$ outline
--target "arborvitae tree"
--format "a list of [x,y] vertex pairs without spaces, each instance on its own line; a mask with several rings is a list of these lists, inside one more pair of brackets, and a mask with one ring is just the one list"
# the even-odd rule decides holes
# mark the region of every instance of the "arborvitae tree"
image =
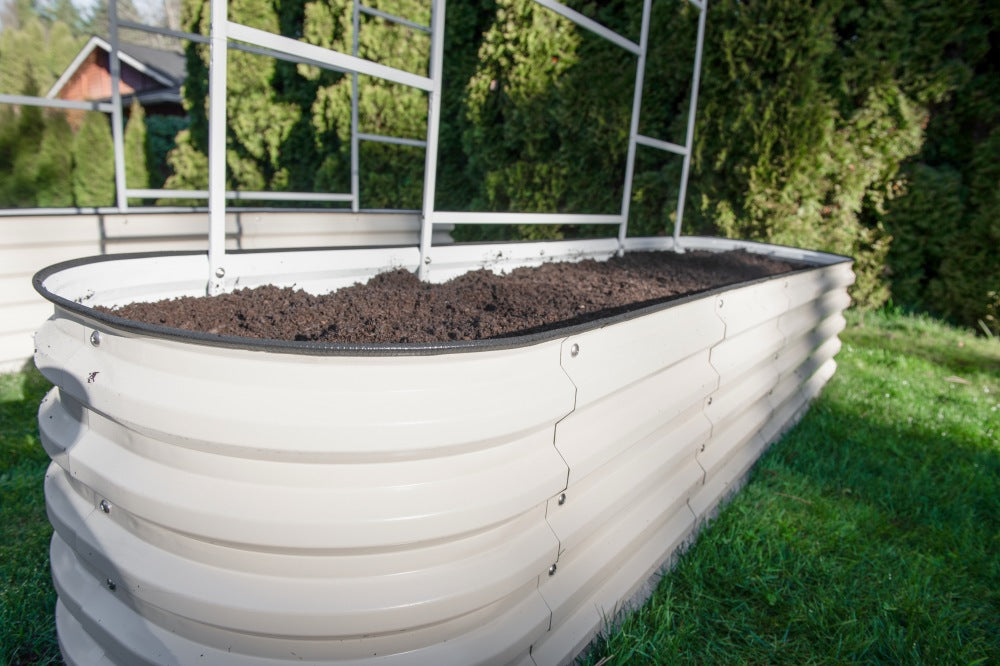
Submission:
[[73,166],[71,153],[69,149],[73,142],[72,131],[64,113],[60,111],[52,111],[47,114],[45,132],[40,145],[36,181],[37,205],[41,207],[71,207],[74,202],[72,182]]
[[20,28],[6,27],[0,32],[0,61],[3,65],[0,69],[0,93],[21,94],[31,77],[41,94],[45,93],[69,64],[85,42],[85,38],[74,34],[71,27],[60,21],[52,23],[34,16],[25,16]]
[[115,198],[115,182],[113,144],[109,123],[105,113],[87,112],[72,144],[73,168],[73,191],[75,204],[81,207],[102,206],[113,205]]
[[[145,121],[145,111],[137,100],[133,100],[128,121],[125,128],[124,137],[124,147],[126,182],[129,189],[145,189],[149,187],[149,171],[147,165],[147,133]],[[142,199],[129,198],[129,205],[141,205]]]
[[[7,153],[7,159],[0,168],[7,167],[6,173],[0,172],[0,201],[4,207],[32,207],[37,205],[36,182],[39,164],[39,147],[45,132],[45,122],[42,108],[33,106],[20,106],[15,113],[8,114],[7,118],[12,127],[0,150]],[[31,76],[29,66],[27,86],[20,92],[26,95],[37,95],[37,88]]]
[[1000,334],[1000,260],[996,254],[1000,244],[1000,127],[995,127],[989,136],[978,145],[971,160],[968,205],[962,224],[951,224],[945,228],[932,230],[931,237],[940,249],[940,261],[938,275],[929,282],[926,297],[926,309],[947,316],[959,322],[995,334]]
[[[20,207],[72,205],[72,194],[66,166],[69,160],[67,149],[71,136],[61,114],[47,113],[37,107],[11,107],[4,105],[0,112],[0,207]],[[43,96],[85,42],[73,32],[79,24],[79,16],[70,2],[60,0],[53,3],[39,4],[23,1],[6,3],[0,35],[0,93]]]
[[[310,78],[301,75],[295,64],[233,50],[228,53],[227,86],[228,145],[227,160],[229,185],[238,189],[259,190],[309,189],[323,162],[318,150],[335,151],[335,137],[326,131],[317,131],[312,123],[315,118],[322,124],[322,112],[311,110],[319,88],[343,77],[339,74],[323,71]],[[181,132],[171,162],[175,171],[167,187],[205,187],[200,166],[207,151],[207,67],[209,50],[201,45],[188,48],[189,84],[185,86],[185,102],[191,116],[190,132]],[[288,34],[302,33],[306,4],[318,6],[325,3],[280,2],[280,15],[273,4],[264,0],[240,0],[229,5],[230,19],[261,29]],[[186,0],[183,5],[182,19],[186,29],[207,34],[209,29],[208,5],[197,0]]]
[[558,82],[578,60],[579,34],[569,21],[528,0],[504,0],[498,4],[496,19],[486,34],[479,50],[480,66],[468,84],[468,112],[470,123],[465,138],[471,168],[478,173],[485,187],[479,208],[536,212],[557,212],[562,208],[569,185],[571,165],[560,156],[561,142],[558,120],[569,120],[558,114],[559,98]]

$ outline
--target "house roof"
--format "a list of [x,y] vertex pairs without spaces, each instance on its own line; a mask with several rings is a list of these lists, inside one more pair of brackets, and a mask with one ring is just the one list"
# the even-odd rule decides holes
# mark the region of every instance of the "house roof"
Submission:
[[[124,43],[119,43],[118,48],[120,60],[134,69],[157,81],[167,88],[178,88],[186,77],[186,59],[181,53],[146,46]],[[109,42],[98,36],[92,36],[48,92],[45,97],[56,98],[61,90],[72,78],[78,69],[95,49],[101,49],[110,54],[111,46]]]

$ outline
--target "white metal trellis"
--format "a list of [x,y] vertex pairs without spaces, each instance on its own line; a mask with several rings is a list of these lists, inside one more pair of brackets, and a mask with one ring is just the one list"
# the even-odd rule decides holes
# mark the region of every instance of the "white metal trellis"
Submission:
[[[423,279],[432,260],[432,233],[434,224],[600,224],[617,226],[620,251],[627,235],[637,145],[681,155],[683,161],[673,233],[674,248],[679,251],[693,140],[707,8],[707,0],[686,0],[699,11],[685,143],[680,145],[638,133],[653,0],[644,0],[639,43],[633,41],[555,0],[538,0],[534,2],[636,56],[637,61],[621,207],[617,213],[598,214],[461,212],[436,210],[434,201],[439,137],[444,32],[445,0],[431,0],[431,25],[425,25],[362,4],[361,0],[353,0],[351,55],[228,21],[227,0],[211,0],[211,34],[207,36],[118,19],[115,0],[109,0],[110,64],[112,76],[112,102],[76,102],[19,95],[0,94],[0,103],[101,111],[111,115],[115,159],[116,209],[128,210],[128,198],[207,198],[210,206],[208,293],[219,293],[225,286],[225,219],[227,200],[248,201],[259,200],[350,203],[352,211],[360,210],[360,141],[375,142],[425,148],[425,165],[421,228],[419,274]],[[228,48],[351,74],[350,193],[226,191],[226,64]],[[134,29],[210,45],[209,186],[207,190],[131,189],[127,185],[124,163],[124,126],[120,91],[119,28]],[[372,76],[428,92],[428,119],[425,140],[360,132],[358,75]],[[361,15],[375,17],[431,35],[431,53],[427,77],[365,60],[359,56]]]
[[[355,2],[352,11],[352,56],[230,22],[214,5],[224,4],[223,0],[213,0],[212,45],[214,67],[216,49],[224,50],[231,38],[273,51],[277,57],[304,58],[352,73],[351,184],[353,207],[357,211],[359,192],[359,140],[370,140],[425,147],[425,171],[418,275],[423,279],[432,260],[432,236],[434,224],[617,224],[619,247],[623,248],[627,230],[636,147],[640,145],[677,154],[683,157],[682,171],[673,236],[675,249],[681,249],[679,240],[690,164],[707,6],[705,0],[686,0],[698,9],[699,16],[686,138],[683,146],[638,134],[652,0],[644,0],[640,39],[638,44],[555,0],[535,0],[542,6],[637,56],[637,61],[622,204],[618,214],[564,214],[457,212],[436,210],[434,196],[436,184],[440,115],[445,5],[444,0],[432,0],[431,26],[425,26]],[[364,74],[411,86],[428,92],[428,123],[425,141],[362,134],[358,130],[358,74]],[[423,77],[374,63],[358,56],[361,13],[431,33],[430,75]],[[222,290],[224,238],[221,234],[225,210],[223,183],[212,165],[215,195],[209,195],[213,222],[210,237],[216,239],[210,251],[210,293]],[[225,95],[223,86],[210,93],[211,114],[210,133],[218,137],[225,133]],[[210,141],[211,151],[224,152],[224,140]],[[217,158],[212,164],[224,170],[224,161]]]
[[[693,143],[694,118],[697,102],[701,57],[704,38],[706,3],[700,0],[688,0],[699,12],[694,71],[690,96],[688,126],[684,147],[638,134],[647,50],[652,0],[644,0],[640,39],[638,44],[555,0],[534,0],[539,4],[638,57],[636,71],[622,204],[618,214],[569,214],[460,212],[438,211],[433,208],[433,197],[425,196],[421,237],[421,277],[431,261],[429,237],[434,223],[469,224],[605,224],[618,226],[619,252],[623,248],[627,231],[636,146],[641,145],[678,154],[684,157],[673,236],[675,250],[681,251],[680,237],[689,171],[691,147]],[[436,162],[437,145],[429,142],[428,153],[433,153]]]

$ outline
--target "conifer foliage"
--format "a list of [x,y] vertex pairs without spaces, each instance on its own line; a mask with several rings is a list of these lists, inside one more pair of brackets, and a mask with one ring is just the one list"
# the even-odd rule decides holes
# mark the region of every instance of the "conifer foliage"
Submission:
[[[1000,139],[999,4],[983,0],[868,2],[857,0],[710,0],[684,231],[776,242],[852,255],[858,280],[852,294],[859,305],[876,307],[889,300],[987,331],[1000,332]],[[448,3],[443,103],[436,203],[441,210],[614,213],[621,210],[636,57],[529,0],[478,0]],[[239,190],[350,192],[351,75],[231,50],[228,56],[227,185]],[[426,34],[364,14],[355,37],[349,0],[231,0],[228,13],[234,21],[351,54],[357,36],[359,57],[424,75],[431,46]],[[698,11],[690,2],[654,2],[639,133],[679,145],[685,140]],[[129,182],[197,190],[207,187],[207,45],[188,44],[184,95],[190,123],[160,124],[145,138],[147,156],[170,149],[167,169],[140,170],[138,120],[131,131]],[[0,205],[29,205],[58,200],[58,188],[40,188],[34,198],[24,195],[35,181],[65,172],[64,164],[41,150],[24,157],[23,140],[49,131],[44,113],[0,111]],[[362,141],[360,153],[360,195],[363,208],[418,208],[421,202],[424,150]],[[673,229],[682,159],[640,145],[629,200],[631,235],[668,234]],[[359,132],[423,139],[428,110],[425,93],[361,75],[358,79]],[[634,0],[564,0],[573,8],[637,43],[643,3]],[[513,226],[455,230],[458,238],[546,238],[609,233],[609,229]],[[427,0],[365,0],[366,5],[427,25],[430,18]],[[209,2],[182,0],[181,29],[209,34]],[[110,201],[114,192],[90,192],[74,173],[73,202]],[[93,156],[103,151],[107,137],[92,121],[87,129]],[[89,167],[96,183],[97,164],[83,163],[80,133],[74,140],[74,165]],[[25,21],[19,30],[38,33],[38,25]]]
[[87,112],[79,129],[73,138],[72,147],[73,166],[72,185],[75,204],[82,207],[111,206],[115,201],[115,180],[112,137],[107,115],[97,112]]
[[[143,189],[148,188],[150,179],[148,166],[146,116],[142,107],[137,101],[133,100],[124,134],[124,152],[127,189]],[[138,199],[129,199],[129,205],[139,205],[143,201]]]

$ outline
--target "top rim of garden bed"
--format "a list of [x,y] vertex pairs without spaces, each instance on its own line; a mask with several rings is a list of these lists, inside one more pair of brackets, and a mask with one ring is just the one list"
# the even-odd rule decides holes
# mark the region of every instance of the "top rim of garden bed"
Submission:
[[[140,335],[182,343],[241,350],[311,356],[427,356],[454,353],[501,350],[526,347],[574,335],[648,315],[731,290],[751,286],[829,266],[854,261],[851,257],[823,252],[833,261],[818,263],[797,259],[801,263],[812,264],[791,271],[697,291],[584,322],[562,326],[557,324],[546,330],[485,339],[410,343],[344,343],[267,339],[209,333],[141,322],[104,312],[57,294],[47,288],[44,283],[50,277],[70,268],[117,261],[188,256],[205,256],[202,251],[158,251],[94,256],[69,260],[51,265],[38,271],[32,278],[34,289],[53,304],[104,327]],[[379,246],[355,246],[351,247],[321,248],[233,250],[230,254],[253,254],[390,249]],[[749,241],[734,241],[743,247],[799,249]],[[509,246],[528,244],[518,241],[487,244]],[[660,252],[672,250],[662,249],[629,250],[635,252]],[[472,243],[463,245],[488,245]]]

